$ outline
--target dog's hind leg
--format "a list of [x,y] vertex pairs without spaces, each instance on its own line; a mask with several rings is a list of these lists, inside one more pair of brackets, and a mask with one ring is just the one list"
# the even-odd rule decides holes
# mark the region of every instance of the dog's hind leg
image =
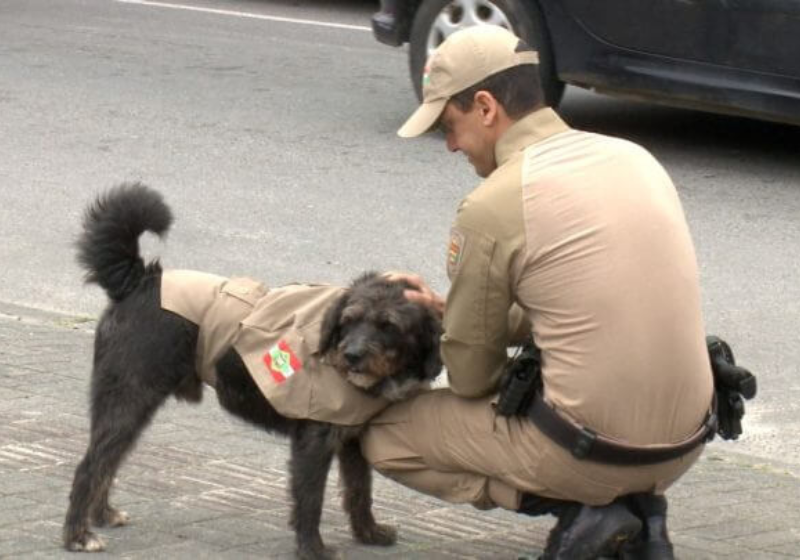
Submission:
[[[169,393],[156,391],[140,391],[139,396],[135,393],[132,380],[128,383],[121,382],[119,378],[108,374],[102,377],[95,373],[95,381],[100,378],[93,388],[90,442],[84,457],[76,469],[63,532],[64,546],[69,550],[90,552],[103,550],[105,545],[101,539],[89,530],[90,519],[98,525],[117,526],[127,523],[127,515],[109,506],[108,497],[114,477],[120,465]],[[103,383],[114,377],[111,383]]]
[[350,439],[343,444],[338,454],[340,476],[344,487],[343,508],[349,514],[352,532],[355,538],[361,543],[373,545],[386,546],[392,545],[396,542],[397,532],[393,526],[379,524],[375,521],[372,511],[372,473],[371,468],[361,453],[359,439]]
[[86,453],[76,470],[63,532],[64,544],[68,550],[92,552],[103,550],[105,545],[101,539],[89,530],[89,518],[102,525],[115,524],[122,524],[127,520],[127,516],[108,505],[108,496],[114,476],[125,455],[133,446],[139,433],[147,422],[148,418],[140,418],[123,426],[119,423],[101,427],[93,427],[90,443]]
[[292,435],[291,444],[290,472],[291,476],[290,488],[293,506],[290,524],[295,531],[298,547],[298,557],[303,560],[333,560],[339,557],[335,550],[324,545],[319,531],[326,483],[333,457],[333,450],[329,425],[309,421],[302,423]]

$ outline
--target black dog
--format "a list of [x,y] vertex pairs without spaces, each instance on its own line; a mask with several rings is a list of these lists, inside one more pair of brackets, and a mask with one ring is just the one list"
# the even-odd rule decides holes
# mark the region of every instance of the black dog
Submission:
[[[91,437],[85,456],[76,470],[63,532],[65,548],[75,551],[100,551],[105,543],[88,529],[90,521],[97,526],[118,526],[127,523],[127,515],[109,505],[109,495],[114,475],[157,410],[170,395],[191,402],[200,401],[203,385],[196,370],[197,325],[160,307],[162,269],[158,261],[145,265],[139,253],[138,237],[146,230],[163,236],[171,224],[172,215],[159,193],[139,184],[123,184],[101,197],[86,211],[79,247],[79,262],[88,271],[87,280],[103,286],[111,300],[97,326],[91,387]],[[396,533],[392,527],[377,524],[371,510],[371,469],[361,454],[358,439],[362,427],[348,427],[310,420],[288,418],[278,413],[260,391],[237,352],[230,347],[216,364],[216,394],[221,405],[229,412],[268,431],[291,437],[290,492],[293,506],[290,524],[296,532],[299,557],[311,559],[331,559],[335,554],[323,544],[319,529],[326,478],[334,455],[338,457],[344,489],[343,506],[349,515],[353,534],[362,543],[387,546],[395,543]],[[320,331],[320,352],[359,389],[395,401],[424,389],[441,369],[438,344],[441,328],[435,316],[423,306],[411,303],[402,295],[407,285],[388,281],[373,272],[357,279],[325,314]]]

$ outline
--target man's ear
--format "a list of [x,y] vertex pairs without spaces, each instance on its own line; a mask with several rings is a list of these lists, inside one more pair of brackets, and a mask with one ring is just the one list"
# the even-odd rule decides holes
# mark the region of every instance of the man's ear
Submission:
[[321,324],[319,342],[319,346],[317,350],[318,354],[325,354],[339,342],[340,323],[341,315],[348,303],[350,290],[348,289],[339,298],[334,304],[329,307],[324,316]]
[[475,93],[474,100],[474,104],[479,113],[481,121],[484,126],[492,126],[498,118],[498,112],[501,107],[498,102],[490,92],[484,90],[480,90]]

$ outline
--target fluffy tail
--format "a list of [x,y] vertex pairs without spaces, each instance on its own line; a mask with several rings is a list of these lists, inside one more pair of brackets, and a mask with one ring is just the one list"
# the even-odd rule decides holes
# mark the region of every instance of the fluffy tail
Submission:
[[87,271],[86,282],[98,282],[112,300],[120,301],[136,288],[145,274],[145,265],[139,250],[139,236],[147,230],[162,237],[168,230],[173,220],[171,212],[160,193],[140,183],[124,183],[99,196],[86,210],[83,221],[83,231],[77,244],[79,264]]

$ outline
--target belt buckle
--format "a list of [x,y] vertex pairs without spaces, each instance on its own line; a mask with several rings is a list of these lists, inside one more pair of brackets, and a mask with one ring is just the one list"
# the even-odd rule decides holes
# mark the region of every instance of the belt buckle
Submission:
[[597,435],[592,431],[584,427],[580,429],[580,430],[576,440],[571,450],[573,456],[579,459],[585,459],[591,451],[597,439]]

